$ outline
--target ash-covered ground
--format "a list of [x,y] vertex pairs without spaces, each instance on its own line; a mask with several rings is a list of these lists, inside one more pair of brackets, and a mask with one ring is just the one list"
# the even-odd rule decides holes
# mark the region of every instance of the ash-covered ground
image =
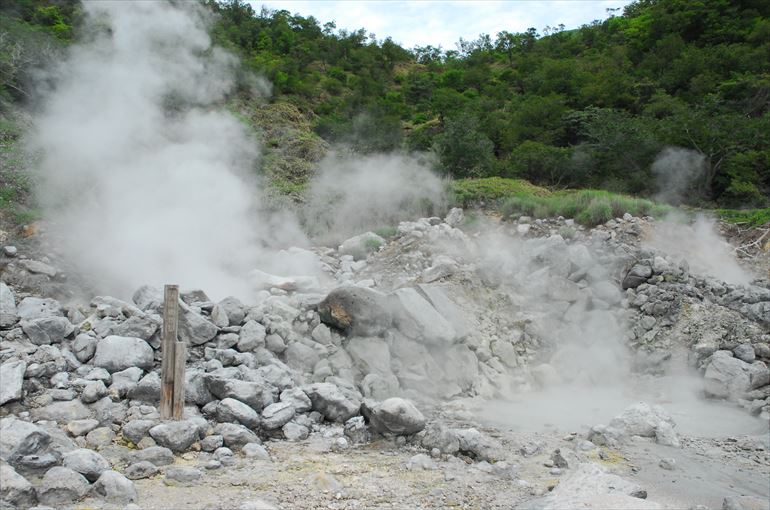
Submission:
[[180,339],[188,343],[185,420],[163,423],[158,415],[162,289],[144,285],[129,297],[87,296],[83,284],[42,238],[4,250],[0,290],[0,450],[2,507],[101,508],[597,508],[768,509],[770,478],[770,369],[770,283],[738,265],[721,237],[698,235],[698,227],[627,216],[590,230],[563,219],[506,221],[454,209],[445,217],[403,222],[387,240],[370,232],[348,239],[337,248],[288,249],[281,256],[301,259],[307,274],[277,276],[257,269],[243,278],[252,294],[211,299],[203,289],[182,289]]

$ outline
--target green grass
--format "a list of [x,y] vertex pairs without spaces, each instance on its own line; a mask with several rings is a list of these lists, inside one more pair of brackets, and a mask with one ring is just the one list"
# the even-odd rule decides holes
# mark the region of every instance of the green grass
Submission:
[[748,209],[744,210],[724,209],[718,209],[715,211],[718,217],[727,222],[755,227],[761,226],[770,223],[770,208],[766,208],[762,209]]
[[465,207],[480,202],[494,202],[515,196],[545,196],[551,194],[549,190],[534,185],[525,180],[496,177],[474,179],[462,179],[450,182],[451,204]]
[[396,227],[390,226],[381,227],[373,230],[374,233],[385,239],[388,239],[394,237],[398,231]]
[[569,190],[556,192],[546,195],[514,196],[506,200],[502,206],[503,216],[510,217],[518,215],[525,215],[541,218],[563,216],[567,218],[574,218],[576,222],[589,226],[595,226],[627,213],[637,216],[648,216],[663,217],[672,209],[670,207],[647,200],[600,190]]

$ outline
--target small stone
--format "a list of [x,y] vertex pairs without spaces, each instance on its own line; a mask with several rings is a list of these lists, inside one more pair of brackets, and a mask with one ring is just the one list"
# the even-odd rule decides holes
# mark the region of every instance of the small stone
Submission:
[[166,470],[164,482],[168,485],[179,485],[188,486],[195,485],[200,479],[203,473],[198,469],[187,467],[173,467]]
[[254,459],[259,460],[270,460],[269,454],[263,445],[256,443],[248,443],[242,447],[241,452],[245,457]]
[[288,402],[280,402],[269,405],[262,410],[262,427],[266,430],[272,430],[280,428],[291,420],[295,414],[294,406]]
[[659,461],[659,467],[666,470],[674,470],[676,462],[675,459],[671,458],[664,458]]
[[12,245],[8,245],[3,247],[3,251],[6,256],[12,258],[16,256],[18,252],[17,248]]
[[223,446],[223,437],[220,435],[210,435],[200,441],[202,451],[208,452],[212,452],[219,448]]
[[159,446],[154,446],[135,451],[132,456],[132,462],[138,462],[147,461],[157,466],[169,465],[174,463],[174,459],[173,452],[167,448]]
[[125,471],[125,476],[132,480],[147,478],[156,475],[159,471],[158,467],[148,461],[142,461],[129,465]]
[[437,448],[433,448],[430,453],[431,457],[435,459],[440,458],[441,454],[441,451]]
[[298,441],[302,440],[307,439],[309,435],[309,431],[308,427],[299,424],[295,422],[289,422],[282,427],[282,432],[286,440],[293,441]]
[[190,420],[179,421],[164,423],[155,426],[149,430],[149,434],[159,445],[170,449],[175,452],[182,452],[188,449],[199,438],[197,425]]

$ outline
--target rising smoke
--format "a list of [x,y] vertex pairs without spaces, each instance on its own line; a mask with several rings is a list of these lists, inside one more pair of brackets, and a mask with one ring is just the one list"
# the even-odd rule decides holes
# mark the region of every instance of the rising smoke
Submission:
[[678,147],[668,147],[658,155],[651,168],[656,181],[658,191],[655,199],[674,205],[678,205],[682,203],[695,183],[705,172],[705,157],[698,152]]
[[[141,284],[179,283],[184,287],[202,287],[215,296],[249,293],[242,276],[255,265],[278,232],[290,232],[292,244],[303,241],[292,221],[257,221],[254,182],[249,180],[259,156],[258,144],[234,118],[212,107],[232,89],[236,58],[213,46],[207,32],[207,12],[196,3],[136,2],[85,2],[87,42],[74,45],[68,56],[54,72],[57,83],[38,118],[33,144],[43,153],[40,198],[68,257],[99,290],[125,296]],[[254,86],[264,90],[265,84],[255,79]]]

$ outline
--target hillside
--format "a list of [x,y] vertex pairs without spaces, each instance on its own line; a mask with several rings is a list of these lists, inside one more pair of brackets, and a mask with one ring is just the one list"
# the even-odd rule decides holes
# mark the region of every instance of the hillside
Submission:
[[[736,207],[767,206],[770,179],[770,7],[766,2],[642,0],[629,5],[622,14],[571,31],[560,28],[481,36],[473,41],[459,41],[457,50],[430,47],[402,48],[389,39],[373,39],[364,28],[351,32],[336,29],[334,23],[283,11],[255,10],[243,0],[205,2],[217,14],[211,32],[216,42],[241,57],[237,97],[230,99],[252,112],[259,101],[253,76],[267,77],[273,89],[269,100],[278,111],[296,111],[281,118],[309,145],[342,144],[361,154],[396,150],[433,151],[438,155],[438,171],[457,178],[491,176],[523,178],[536,184],[559,187],[590,187],[648,196],[660,191],[652,169],[656,158],[667,145],[691,149],[697,156],[698,173],[684,194],[690,204]],[[5,4],[0,38],[1,96],[4,103],[31,102],[30,69],[51,59],[56,50],[70,41],[82,15],[74,0],[25,0]],[[272,136],[265,161],[272,180],[293,193],[301,188],[320,153],[315,148],[298,156],[276,145],[290,140]],[[272,129],[272,115],[249,116],[256,129]]]

